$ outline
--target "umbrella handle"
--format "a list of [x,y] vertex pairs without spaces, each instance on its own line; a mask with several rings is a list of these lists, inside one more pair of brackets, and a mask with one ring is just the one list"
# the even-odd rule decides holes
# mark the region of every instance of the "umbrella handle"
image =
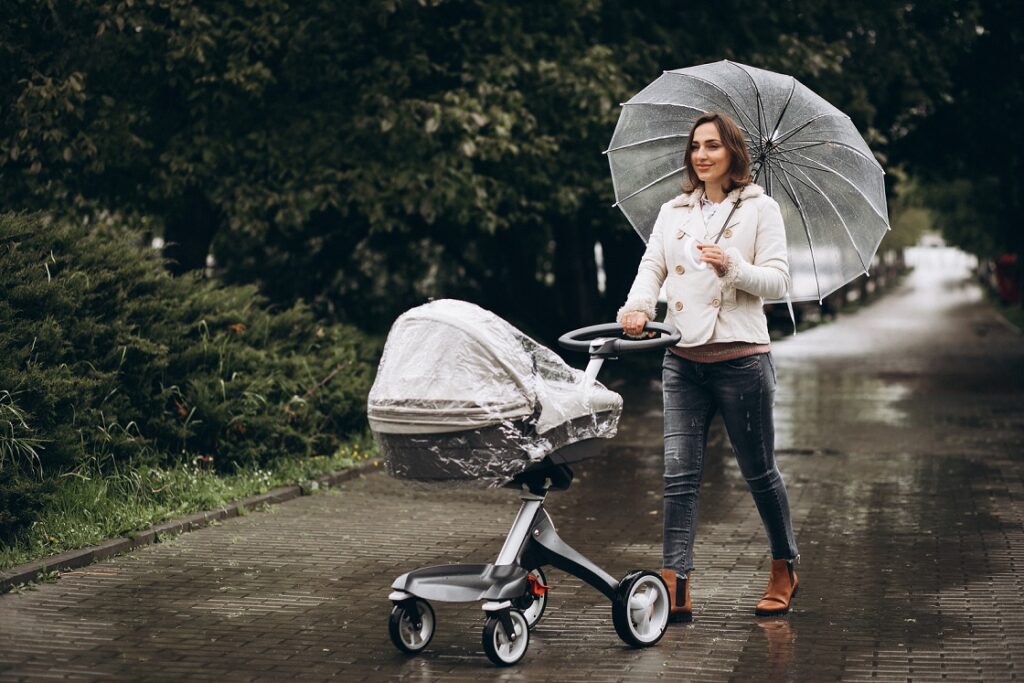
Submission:
[[682,250],[686,266],[692,269],[702,270],[707,268],[708,264],[700,259],[700,252],[697,246],[697,241],[688,234],[683,237]]

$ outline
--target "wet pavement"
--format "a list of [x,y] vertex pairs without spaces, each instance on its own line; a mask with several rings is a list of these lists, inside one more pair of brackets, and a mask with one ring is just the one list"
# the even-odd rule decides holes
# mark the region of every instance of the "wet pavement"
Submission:
[[[0,595],[0,680],[279,680],[283,679],[600,681],[699,680],[995,681],[1024,679],[1024,493],[1024,340],[984,304],[960,254],[932,248],[912,254],[919,266],[901,287],[872,306],[777,344],[777,452],[788,487],[801,554],[801,591],[788,618],[756,619],[752,608],[766,585],[769,556],[759,518],[718,426],[706,473],[695,557],[693,624],[672,626],[657,648],[629,650],[614,633],[608,601],[577,579],[549,569],[550,603],[519,666],[496,670],[481,652],[482,613],[477,605],[435,605],[439,629],[427,651],[412,659],[399,654],[387,640],[389,582],[405,570],[433,564],[493,561],[519,503],[513,492],[416,488],[376,473],[322,495],[306,497],[63,575],[59,581],[22,594]],[[562,537],[618,577],[634,567],[657,569],[660,562],[660,399],[653,375],[619,388],[626,396],[626,414],[606,456],[581,463],[572,489],[549,496],[548,507]]]

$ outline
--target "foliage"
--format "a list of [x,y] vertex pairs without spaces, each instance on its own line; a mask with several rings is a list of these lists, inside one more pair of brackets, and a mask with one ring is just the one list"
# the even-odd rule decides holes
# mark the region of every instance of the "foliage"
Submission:
[[319,324],[301,302],[286,309],[271,309],[252,287],[227,287],[192,277],[171,278],[156,255],[121,235],[111,236],[78,224],[46,223],[39,216],[9,214],[0,218],[0,350],[0,446],[4,511],[0,521],[0,539],[8,541],[34,517],[21,492],[41,488],[92,461],[129,469],[199,460],[220,472],[232,472],[237,465],[263,466],[279,457],[333,453],[343,438],[364,428],[364,406],[378,346],[350,327]]
[[[892,147],[939,107],[954,88],[950,67],[973,39],[980,0],[855,3],[796,0],[754,4],[737,0],[683,6],[666,0],[521,2],[374,0],[358,3],[251,0],[247,2],[12,0],[0,8],[0,181],[6,205],[137,223],[149,230],[164,229],[182,269],[202,266],[211,239],[222,275],[235,282],[257,282],[262,292],[283,305],[304,297],[322,314],[380,332],[397,313],[431,296],[459,296],[473,300],[545,336],[611,314],[623,298],[642,246],[615,210],[602,155],[621,103],[663,69],[725,58],[792,73],[851,115],[885,163],[904,163]],[[593,242],[603,243],[608,290],[598,292]]]
[[[265,466],[246,465],[227,475],[218,474],[200,461],[164,467],[144,466],[138,469],[112,469],[105,464],[94,461],[82,466],[71,476],[64,477],[44,510],[37,514],[34,524],[16,543],[5,548],[0,545],[0,570],[64,551],[95,544],[189,514],[218,508],[251,495],[265,493],[274,487],[299,483],[364,462],[371,456],[369,445],[359,439],[342,445],[333,454],[300,458],[282,457]],[[0,486],[0,496],[6,490]]]
[[879,251],[898,250],[917,244],[924,233],[935,229],[936,219],[936,212],[929,200],[928,194],[919,181],[906,175],[903,169],[897,168],[890,172],[898,177],[895,188],[890,195],[888,204],[891,230],[885,235],[879,247]]
[[1006,320],[1011,325],[1019,332],[1024,333],[1024,308],[1018,305],[1008,304],[1003,303],[995,294],[989,291],[989,300],[992,305]]
[[1024,106],[1024,86],[1019,75],[1024,67],[1024,4],[1011,0],[984,0],[975,25],[978,38],[962,53],[951,70],[953,85],[930,117],[900,144],[899,151],[910,161],[909,170],[924,179],[929,204],[935,208],[936,217],[948,240],[982,257],[993,257],[1005,253],[1024,255],[1024,231],[1019,230],[1024,192],[1024,138],[1019,119]]

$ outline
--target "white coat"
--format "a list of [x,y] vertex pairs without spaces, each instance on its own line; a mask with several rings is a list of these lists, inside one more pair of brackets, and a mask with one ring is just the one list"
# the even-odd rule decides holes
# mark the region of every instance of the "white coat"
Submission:
[[[667,323],[676,327],[682,335],[679,347],[693,347],[709,343],[742,342],[766,344],[770,341],[763,306],[764,299],[784,299],[790,285],[785,229],[778,204],[755,183],[730,191],[706,226],[700,208],[701,189],[682,194],[662,206],[625,304],[619,311],[618,320],[627,312],[642,311],[653,321],[659,292],[664,282],[668,301]],[[713,267],[695,269],[686,265],[682,249],[684,235],[689,235],[701,243],[713,242],[731,212],[731,217],[719,243],[728,258],[728,271],[720,277]],[[732,212],[736,199],[742,199],[738,208]]]

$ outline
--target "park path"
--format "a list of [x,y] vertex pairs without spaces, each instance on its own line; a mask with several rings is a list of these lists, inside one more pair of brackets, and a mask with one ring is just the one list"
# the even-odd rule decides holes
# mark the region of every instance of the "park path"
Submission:
[[[436,605],[439,628],[427,652],[410,660],[393,649],[386,634],[389,583],[408,568],[452,562],[488,562],[495,556],[519,502],[512,492],[414,488],[376,472],[321,495],[303,498],[74,571],[33,591],[0,596],[0,680],[418,680],[616,681],[693,680],[999,681],[1024,679],[1024,343],[984,302],[961,253],[942,248],[912,252],[917,268],[897,290],[857,312],[774,345],[779,385],[776,408],[778,460],[787,480],[801,554],[801,592],[788,619],[755,620],[752,608],[765,586],[768,558],[759,519],[719,429],[706,475],[694,578],[695,621],[673,626],[656,648],[631,651],[613,633],[608,602],[578,580],[550,569],[551,601],[521,665],[504,671],[491,667],[480,647],[481,612],[477,606]],[[655,376],[617,387],[627,399],[620,432],[605,456],[580,464],[573,488],[548,500],[562,537],[617,576],[634,567],[658,568],[660,560],[660,403]]]

